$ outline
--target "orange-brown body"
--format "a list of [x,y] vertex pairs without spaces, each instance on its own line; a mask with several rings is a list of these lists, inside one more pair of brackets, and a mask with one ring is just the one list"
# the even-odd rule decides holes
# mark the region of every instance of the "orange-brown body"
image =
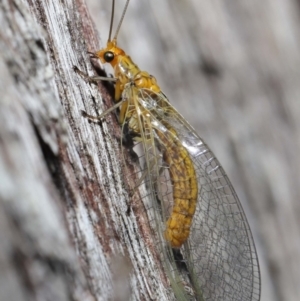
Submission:
[[[163,231],[167,246],[161,242],[157,249],[176,298],[182,300],[196,299],[201,300],[230,300],[259,301],[261,281],[257,253],[249,225],[239,200],[225,172],[213,153],[190,125],[170,103],[157,84],[156,79],[146,72],[141,70],[121,48],[117,47],[117,37],[129,3],[127,0],[113,39],[112,35],[115,0],[112,0],[112,11],[108,41],[105,48],[95,53],[90,53],[93,58],[98,58],[104,63],[109,63],[114,69],[114,78],[95,76],[91,77],[76,68],[73,68],[90,82],[103,81],[115,81],[115,98],[116,104],[98,116],[93,116],[82,111],[83,116],[98,122],[115,109],[120,108],[119,121],[124,131],[128,129],[134,139],[144,150],[144,156],[140,157],[141,164],[146,166],[137,185],[145,181],[145,186],[149,188],[155,211],[153,220],[151,215],[151,224],[159,231],[157,236],[160,240]],[[179,248],[188,239],[180,258],[176,257],[177,252],[171,252],[170,247]],[[166,223],[165,231],[161,230],[161,214]],[[187,273],[182,273],[178,266],[184,262]],[[197,202],[202,204],[196,216],[195,213]],[[154,204],[158,197],[162,206]]]
[[[109,63],[114,69],[116,81],[115,90],[115,102],[120,101],[125,88],[128,84],[132,85],[131,94],[124,99],[121,107],[119,121],[122,126],[127,121],[130,130],[141,136],[144,131],[140,126],[151,127],[159,139],[164,161],[168,168],[173,188],[173,207],[172,212],[166,224],[165,237],[170,243],[172,247],[179,247],[185,242],[189,235],[192,219],[195,212],[198,192],[198,188],[196,175],[193,163],[186,149],[178,139],[176,131],[168,124],[164,124],[163,120],[160,122],[168,129],[163,133],[151,125],[151,121],[146,108],[138,105],[136,100],[140,89],[147,89],[150,93],[153,92],[152,99],[158,95],[165,98],[157,84],[156,79],[148,73],[139,69],[138,67],[125,52],[116,45],[116,40],[112,40],[107,43],[107,47],[95,53],[102,63]],[[160,107],[171,113],[172,110],[167,101]],[[138,122],[141,115],[144,123]],[[146,135],[143,139],[149,139]],[[152,116],[156,113],[151,111]],[[158,96],[156,101],[160,102]]]

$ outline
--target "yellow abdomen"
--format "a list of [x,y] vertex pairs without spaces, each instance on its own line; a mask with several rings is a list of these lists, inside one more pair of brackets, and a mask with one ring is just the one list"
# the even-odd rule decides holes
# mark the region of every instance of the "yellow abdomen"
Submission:
[[178,248],[185,242],[189,235],[193,216],[195,212],[198,192],[198,187],[196,175],[193,163],[186,149],[182,145],[180,141],[173,138],[176,137],[176,133],[174,129],[169,129],[169,132],[163,134],[157,131],[157,134],[165,147],[163,154],[163,159],[169,168],[169,172],[173,188],[173,207],[172,212],[166,224],[165,237],[167,241],[169,241],[172,247]]

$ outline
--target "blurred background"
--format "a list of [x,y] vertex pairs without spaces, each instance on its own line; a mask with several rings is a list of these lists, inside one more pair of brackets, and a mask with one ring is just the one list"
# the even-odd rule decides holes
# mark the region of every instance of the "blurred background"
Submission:
[[[300,91],[300,2],[295,0],[258,1],[216,0],[132,0],[130,4],[118,37],[118,44],[129,54],[142,70],[146,70],[157,78],[158,82],[170,101],[195,128],[198,133],[208,144],[222,164],[233,184],[246,212],[256,243],[261,266],[262,280],[262,301],[299,300],[300,294],[300,158],[300,107],[299,103]],[[111,8],[111,0],[86,0],[92,16],[100,35],[103,46],[107,41]],[[115,29],[125,4],[125,0],[116,0]]]

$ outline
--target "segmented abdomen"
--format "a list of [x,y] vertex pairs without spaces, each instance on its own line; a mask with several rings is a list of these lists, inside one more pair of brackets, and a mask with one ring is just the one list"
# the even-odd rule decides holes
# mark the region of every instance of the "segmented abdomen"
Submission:
[[164,146],[163,155],[163,161],[167,164],[173,188],[173,207],[172,212],[166,223],[165,237],[167,241],[169,241],[172,247],[179,248],[186,240],[188,238],[193,217],[196,207],[198,192],[198,187],[195,169],[189,154],[177,137],[176,131],[172,128],[168,128],[169,131],[163,133],[157,130],[157,134]]

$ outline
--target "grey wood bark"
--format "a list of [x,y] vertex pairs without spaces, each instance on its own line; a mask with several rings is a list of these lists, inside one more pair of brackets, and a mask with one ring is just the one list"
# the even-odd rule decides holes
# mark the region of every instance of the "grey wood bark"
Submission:
[[[92,75],[93,71],[87,53],[100,48],[88,10],[93,13],[103,42],[107,39],[111,1],[89,0],[89,8],[81,1],[35,1],[1,0],[0,5],[0,219],[0,300],[128,300],[130,293],[133,300],[153,299],[162,300],[172,298],[159,266],[147,222],[144,206],[138,199],[129,200],[128,188],[134,186],[133,179],[125,178],[122,156],[120,152],[120,130],[115,118],[111,116],[100,125],[90,124],[79,115],[82,108],[91,113],[108,108],[112,102],[108,88],[90,86],[73,72],[73,64]],[[294,0],[263,1],[204,1],[132,0],[119,37],[119,42],[142,68],[155,75],[171,101],[194,126],[211,147],[225,168],[244,205],[256,238],[262,269],[262,301],[275,300],[298,300],[300,294],[298,282],[300,278],[299,187],[299,97],[300,93],[299,34],[299,3]],[[115,273],[115,267],[123,266]]]
[[100,85],[96,87],[88,84],[73,71],[74,64],[85,72],[93,73],[87,50],[99,49],[97,37],[84,1],[33,1],[5,0],[0,2],[0,45],[1,49],[0,62],[0,226],[0,300],[130,300],[168,300],[173,298],[157,260],[157,256],[150,234],[144,207],[137,194],[129,201],[128,192],[134,185],[134,179],[127,179],[123,173],[125,163],[132,166],[128,159],[124,162],[120,149],[120,130],[115,117],[110,116],[100,125],[88,123],[81,115],[80,109],[93,113],[97,109],[102,110],[110,106],[112,101],[108,89]]

